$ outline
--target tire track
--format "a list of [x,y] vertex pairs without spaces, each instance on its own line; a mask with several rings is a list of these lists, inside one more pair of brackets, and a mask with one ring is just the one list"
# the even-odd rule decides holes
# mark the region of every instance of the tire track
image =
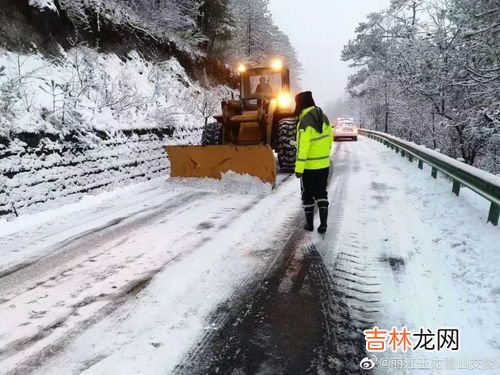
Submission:
[[[160,266],[137,279],[130,282],[114,292],[87,298],[73,305],[69,314],[44,328],[32,337],[13,342],[0,350],[0,357],[4,360],[39,343],[58,330],[64,329],[64,335],[58,334],[58,338],[30,356],[19,365],[13,373],[28,373],[52,357],[56,355],[84,330],[91,326],[115,311],[133,295],[129,292],[122,292],[129,290],[140,291],[159,273],[165,271],[168,266],[174,263],[182,261],[191,256],[204,245],[211,240],[210,234],[215,234],[229,229],[232,222],[238,219],[262,201],[262,197],[258,196],[248,202],[238,207],[221,208],[213,213],[212,217],[208,219],[213,221],[204,221],[197,225],[170,244],[169,247],[180,249],[175,255],[168,259]],[[210,193],[189,193],[174,207],[170,204],[167,216],[181,213],[185,201],[189,201],[189,207],[205,204],[204,198]],[[65,324],[76,316],[85,315],[81,310],[101,304],[92,314],[69,329],[64,328]],[[158,218],[166,215],[166,210],[160,210],[141,221],[142,225],[150,224]],[[93,240],[85,235],[67,243],[77,246],[87,246],[86,239]],[[110,251],[108,246],[105,251],[87,256],[87,261],[98,262],[100,256]],[[52,276],[30,286],[26,291],[39,287],[48,281],[54,281],[54,277]],[[99,243],[109,243],[109,237],[114,238],[124,233],[120,232],[108,236]],[[74,269],[64,269],[60,274],[70,272]],[[290,176],[286,176],[281,182],[281,186]],[[117,243],[114,247],[119,247],[121,243]],[[185,238],[194,239],[186,242]],[[64,251],[71,252],[67,247]],[[226,211],[230,209],[230,216]],[[137,258],[142,256],[138,253]],[[98,281],[103,282],[106,278]],[[187,209],[186,214],[191,210]],[[3,303],[9,302],[6,299]]]
[[[210,322],[214,329],[207,332],[176,368],[175,374],[315,374],[322,373],[367,374],[359,368],[359,361],[365,356],[362,330],[369,322],[360,316],[362,312],[352,309],[352,299],[364,305],[376,302],[372,297],[379,292],[369,288],[379,284],[358,282],[356,278],[360,271],[350,272],[351,261],[365,267],[354,252],[343,252],[336,262],[336,268],[350,274],[354,279],[344,281],[344,287],[338,287],[339,279],[330,272],[323,259],[310,237],[301,231],[296,231],[281,251],[281,255],[261,278],[240,287],[231,298],[215,311]],[[329,239],[341,237],[344,207],[342,199],[349,170],[348,159],[335,166],[333,173],[334,178],[329,189],[335,198],[335,210],[329,221]],[[302,214],[292,224],[297,228],[302,225]],[[342,152],[342,146],[336,148],[336,155]]]
[[[219,306],[208,320],[208,324],[214,328],[205,333],[196,345],[175,369],[174,374],[202,374],[211,373],[230,374],[234,369],[234,365],[239,356],[244,354],[240,347],[241,343],[238,339],[240,335],[240,331],[255,315],[259,315],[263,307],[261,303],[269,298],[269,291],[277,289],[295,253],[297,246],[303,239],[303,234],[299,232],[294,232],[285,245],[282,251],[277,252],[278,256],[271,262],[264,274],[257,278],[254,274],[245,279],[230,299]],[[296,218],[287,223],[289,228],[301,224],[301,219]]]
[[[140,228],[149,225],[160,217],[173,213],[187,201],[196,202],[208,195],[208,193],[197,193],[184,193],[174,197],[175,201],[166,203],[147,210],[139,210],[127,217],[114,219],[104,225],[74,236],[53,247],[49,255],[17,267],[10,272],[5,271],[5,275],[0,278],[0,288],[2,294],[15,296],[23,293],[25,291],[11,293],[10,288],[18,291],[22,285],[35,278],[39,280],[41,276],[52,272],[61,265],[83,255],[82,262],[98,258],[110,250],[109,248],[99,252],[92,252],[92,248],[98,248],[113,239],[126,236],[127,234]],[[27,291],[41,283],[38,281],[27,287]],[[144,217],[139,215],[145,211],[152,213]],[[4,298],[1,302],[6,303],[9,299]]]

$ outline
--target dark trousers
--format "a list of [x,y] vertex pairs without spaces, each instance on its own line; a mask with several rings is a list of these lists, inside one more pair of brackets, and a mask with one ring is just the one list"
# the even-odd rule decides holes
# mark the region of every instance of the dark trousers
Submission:
[[317,203],[319,208],[328,207],[327,185],[329,173],[329,168],[323,168],[325,169],[313,170],[304,170],[301,180],[302,197],[302,201],[305,211],[308,212],[314,211],[315,200]]

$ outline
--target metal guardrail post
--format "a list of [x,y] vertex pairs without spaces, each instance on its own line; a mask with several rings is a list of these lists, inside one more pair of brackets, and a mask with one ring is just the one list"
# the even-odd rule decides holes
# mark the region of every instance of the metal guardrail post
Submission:
[[423,169],[424,163],[422,160],[419,160],[418,163],[418,167],[419,169]]
[[459,181],[455,180],[453,180],[453,184],[452,191],[456,196],[459,196],[461,185],[461,183]]
[[488,218],[488,222],[490,222],[494,225],[497,226],[499,221],[500,211],[500,206],[497,204],[493,202],[492,201],[490,208]]
[[438,170],[434,167],[432,167],[431,176],[435,179],[437,178],[437,174]]

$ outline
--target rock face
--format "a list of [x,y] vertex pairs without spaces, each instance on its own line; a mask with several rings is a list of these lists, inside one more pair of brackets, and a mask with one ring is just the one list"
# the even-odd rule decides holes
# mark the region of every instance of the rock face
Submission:
[[1,182],[0,199],[0,216],[13,216],[50,202],[64,202],[70,197],[76,198],[86,193],[121,186],[127,183],[141,181],[161,176],[168,177],[168,161],[163,150],[163,145],[167,142],[183,143],[195,133],[200,133],[202,129],[177,129],[174,136],[174,129],[169,127],[161,129],[135,129],[120,131],[112,135],[99,131],[80,133],[73,132],[61,138],[52,134],[45,133],[25,133],[13,134],[12,139],[1,138],[0,165]]

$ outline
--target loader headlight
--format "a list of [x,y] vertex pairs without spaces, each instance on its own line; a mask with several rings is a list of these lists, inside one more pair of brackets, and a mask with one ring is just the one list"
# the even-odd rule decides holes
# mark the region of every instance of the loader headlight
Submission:
[[246,72],[247,70],[247,66],[246,68],[245,64],[239,64],[237,68],[238,73],[242,74]]
[[283,93],[278,96],[278,104],[279,108],[285,109],[287,108],[291,108],[292,104],[292,98],[290,94],[288,93]]
[[271,67],[273,70],[280,71],[283,69],[284,65],[282,60],[280,59],[274,59],[271,63]]

